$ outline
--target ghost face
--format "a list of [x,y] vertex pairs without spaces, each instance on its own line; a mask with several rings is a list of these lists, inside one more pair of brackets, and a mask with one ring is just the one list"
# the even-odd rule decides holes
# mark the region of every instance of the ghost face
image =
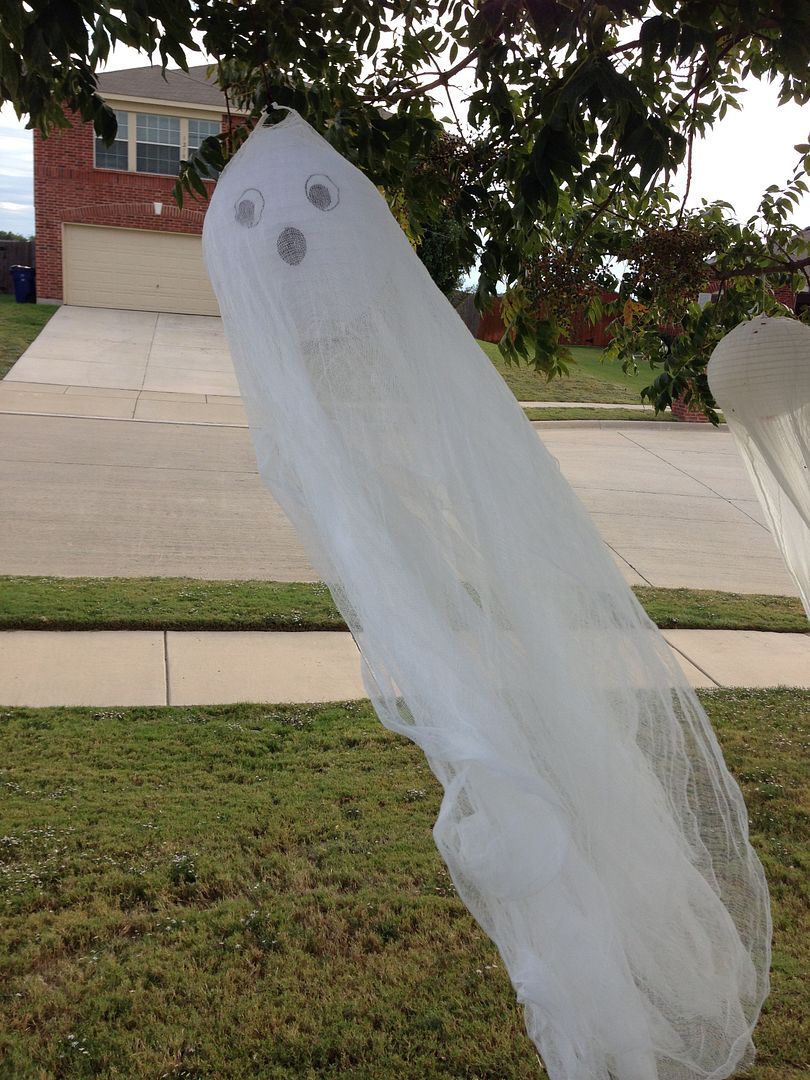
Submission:
[[205,223],[204,238],[206,258],[214,285],[225,275],[241,281],[249,273],[252,284],[260,280],[262,301],[268,305],[269,318],[283,317],[289,331],[294,328],[300,340],[334,335],[339,327],[350,326],[386,301],[380,291],[387,274],[383,259],[375,266],[375,253],[381,246],[368,240],[398,230],[377,190],[294,112],[274,127],[259,126],[225,169],[217,185]]
[[343,408],[372,410],[401,395],[394,386],[407,342],[399,322],[402,306],[397,283],[421,266],[376,187],[342,157],[294,112],[277,126],[257,128],[224,171],[218,183],[206,218],[203,238],[207,267],[226,320],[257,327],[264,348],[250,356],[249,366],[297,377],[293,369],[309,383],[322,408],[332,414]]

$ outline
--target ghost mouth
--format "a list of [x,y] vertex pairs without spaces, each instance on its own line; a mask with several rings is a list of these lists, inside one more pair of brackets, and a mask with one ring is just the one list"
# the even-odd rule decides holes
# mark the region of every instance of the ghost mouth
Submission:
[[279,235],[277,241],[277,251],[282,260],[291,265],[299,265],[306,255],[307,247],[306,238],[300,230],[294,227],[285,227]]

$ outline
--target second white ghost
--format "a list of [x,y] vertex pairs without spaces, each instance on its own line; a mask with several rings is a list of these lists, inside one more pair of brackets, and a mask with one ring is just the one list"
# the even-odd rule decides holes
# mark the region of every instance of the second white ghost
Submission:
[[712,354],[707,372],[712,390],[733,433],[776,542],[799,589],[805,610],[810,619],[810,327],[789,318],[773,318],[762,315],[740,324],[722,339]]

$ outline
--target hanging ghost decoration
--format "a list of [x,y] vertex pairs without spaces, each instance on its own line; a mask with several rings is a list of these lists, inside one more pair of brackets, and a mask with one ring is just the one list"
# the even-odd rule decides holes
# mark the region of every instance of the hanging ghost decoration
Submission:
[[810,327],[789,318],[773,318],[762,315],[740,324],[720,341],[712,354],[707,371],[710,386],[736,440],[773,535],[800,592],[804,607],[810,619]]
[[502,380],[423,268],[375,187],[294,112],[274,127],[259,125],[223,172],[205,219],[204,251],[247,409],[261,475],[287,513],[357,640],[369,693],[381,722],[420,745],[445,792],[433,835],[463,902],[497,946],[525,1011],[527,1026],[553,1080],[679,1080],[726,1077],[752,1054],[751,1033],[768,986],[770,924],[766,883],[748,839],[746,810],[702,709],[659,633],[625,584],[589,518]]

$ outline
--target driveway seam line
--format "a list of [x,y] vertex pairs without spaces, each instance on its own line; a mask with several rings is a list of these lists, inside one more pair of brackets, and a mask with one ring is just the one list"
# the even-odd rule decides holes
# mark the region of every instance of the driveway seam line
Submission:
[[[44,353],[41,355],[33,353],[30,357],[32,360],[49,361],[53,363],[74,363],[78,362],[91,365],[111,366],[115,366],[120,363],[140,366],[140,361],[136,360],[131,360],[117,361],[109,359],[101,359],[83,356],[80,361],[67,357],[54,356],[52,353]],[[118,341],[106,341],[112,352],[116,347],[126,343]],[[25,353],[17,359],[21,360],[29,353]],[[66,385],[81,385],[79,384],[69,383]],[[18,381],[31,381],[22,379]]]
[[624,439],[641,450],[651,455],[664,464],[678,472],[687,478],[705,488],[715,496],[727,502],[728,500],[708,484],[691,475],[679,466],[672,463],[653,450],[636,441],[625,430],[618,432]]
[[204,469],[187,466],[163,466],[143,464],[132,464],[78,461],[65,461],[55,462],[47,459],[9,458],[0,458],[0,462],[10,464],[26,464],[47,465],[53,468],[68,467],[118,469],[134,469],[144,471],[152,471],[233,476],[258,476],[257,470],[231,470],[223,468],[211,469]]
[[0,415],[19,416],[31,416],[47,418],[61,418],[113,422],[131,422],[143,424],[155,424],[169,426],[186,426],[211,427],[248,430],[248,423],[239,424],[210,421],[175,421],[159,419],[132,417],[111,417],[70,413],[46,413],[15,410],[5,410],[0,407]]
[[619,552],[609,543],[605,542],[607,547],[624,563],[628,566],[650,587],[655,587],[651,581],[644,575],[624,556]]
[[[640,488],[628,489],[630,488],[609,488],[603,485],[594,485],[582,484],[578,486],[577,490],[587,491],[625,493],[658,496],[669,499],[687,498],[694,499],[702,499],[707,500],[718,496],[710,494],[703,495],[699,494],[672,493]],[[611,511],[592,511],[592,513],[608,513]],[[53,414],[42,414],[45,415],[55,415]]]
[[139,392],[139,396],[136,400],[136,409],[137,403],[140,399],[140,392],[143,391],[150,363],[152,349],[154,344],[157,328],[161,317],[160,313],[156,313],[155,320],[146,356],[146,362],[144,366],[144,370]]
[[734,504],[730,499],[722,495],[707,483],[693,476],[680,467],[676,465],[649,448],[644,446],[631,437],[623,430],[618,433],[630,443],[645,451],[694,482],[704,487],[716,497],[727,503],[736,511],[741,513],[769,533],[768,529]]
[[170,673],[169,666],[168,643],[167,637],[169,631],[163,630],[163,655],[164,665],[165,703],[168,707],[171,703],[170,694]]
[[681,656],[713,683],[716,688],[723,688],[722,684],[717,681],[714,677],[681,649],[666,638],[665,639],[670,648]]

